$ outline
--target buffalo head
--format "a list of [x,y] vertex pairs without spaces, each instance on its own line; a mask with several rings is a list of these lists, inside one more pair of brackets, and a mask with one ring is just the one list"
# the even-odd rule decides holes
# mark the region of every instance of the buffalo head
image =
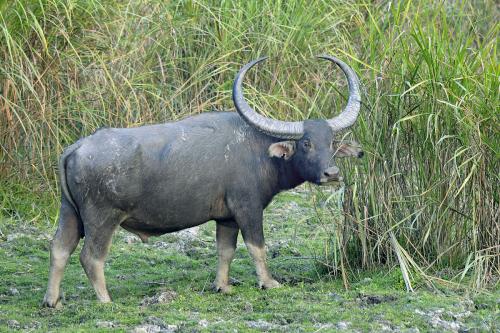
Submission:
[[325,120],[308,120],[297,122],[289,122],[270,119],[262,116],[254,111],[245,100],[242,90],[242,84],[245,73],[256,64],[266,59],[266,57],[258,59],[249,63],[242,68],[236,77],[233,88],[233,98],[237,111],[246,122],[258,130],[270,136],[287,140],[274,143],[269,146],[269,156],[282,159],[291,164],[303,180],[318,184],[326,184],[333,181],[342,181],[338,167],[335,164],[335,157],[362,157],[363,153],[359,145],[352,141],[334,141],[336,133],[353,125],[357,118],[360,108],[360,101],[359,80],[356,74],[347,64],[336,58],[328,56],[319,56],[319,57],[333,62],[339,66],[346,75],[349,87],[349,97],[347,105],[339,115],[331,119]]

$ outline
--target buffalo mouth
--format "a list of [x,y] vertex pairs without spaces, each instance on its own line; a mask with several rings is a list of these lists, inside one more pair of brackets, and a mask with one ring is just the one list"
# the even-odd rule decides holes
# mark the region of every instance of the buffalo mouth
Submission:
[[334,184],[342,182],[343,180],[342,176],[336,176],[332,177],[321,177],[319,181],[315,183],[318,185],[322,185],[321,186]]
[[336,166],[329,166],[328,168],[324,170],[322,174],[319,178],[319,185],[324,185],[332,183],[337,183],[342,181],[342,177],[340,175],[340,171],[338,167]]

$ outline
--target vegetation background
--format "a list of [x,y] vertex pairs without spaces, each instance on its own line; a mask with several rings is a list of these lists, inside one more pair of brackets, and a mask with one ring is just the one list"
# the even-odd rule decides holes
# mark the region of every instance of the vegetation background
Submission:
[[296,120],[331,117],[344,107],[347,88],[340,70],[313,56],[324,53],[338,56],[354,68],[363,83],[362,110],[356,126],[344,136],[359,141],[367,153],[362,161],[344,163],[345,184],[335,191],[310,188],[316,218],[330,227],[320,258],[327,274],[341,277],[342,284],[348,288],[352,275],[382,267],[399,267],[406,290],[419,286],[481,289],[498,285],[500,271],[499,160],[500,156],[498,35],[500,27],[500,10],[496,1],[344,1],[199,1],[5,0],[0,2],[0,238],[15,220],[53,228],[58,216],[57,158],[64,147],[102,127],[127,127],[175,120],[201,112],[232,109],[231,88],[234,77],[241,65],[264,54],[272,57],[246,77],[248,99],[262,114],[279,119]]

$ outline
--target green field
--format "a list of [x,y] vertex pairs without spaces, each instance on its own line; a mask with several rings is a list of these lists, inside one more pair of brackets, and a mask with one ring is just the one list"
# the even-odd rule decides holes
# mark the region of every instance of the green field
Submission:
[[[0,0],[0,278],[0,330],[19,329],[44,331],[113,329],[130,330],[142,324],[186,331],[260,330],[331,331],[345,328],[352,331],[494,331],[499,320],[500,234],[500,127],[498,37],[500,30],[500,10],[496,1],[350,1],[289,1],[37,0]],[[345,181],[336,188],[308,186],[283,194],[266,210],[266,236],[271,269],[285,286],[279,290],[257,291],[253,267],[244,247],[239,248],[231,275],[239,282],[231,296],[218,295],[210,290],[216,261],[213,222],[202,227],[196,236],[164,235],[146,246],[126,237],[123,231],[116,235],[106,269],[113,305],[98,305],[75,255],[64,276],[65,307],[59,311],[40,308],[47,278],[49,241],[56,227],[60,194],[57,176],[57,160],[64,147],[102,127],[129,127],[175,120],[202,112],[232,110],[231,89],[235,75],[242,65],[265,54],[271,57],[245,78],[246,99],[263,115],[285,121],[333,117],[346,103],[347,86],[341,71],[314,56],[329,53],[350,64],[362,81],[362,109],[356,125],[342,136],[360,142],[366,154],[362,160],[340,162]],[[176,298],[164,304],[140,305],[145,297],[175,290]]]
[[[49,228],[25,223],[20,225],[12,220],[7,226],[7,239],[0,244],[0,257],[8,260],[2,268],[3,283],[0,288],[0,331],[16,327],[29,331],[104,331],[117,330],[126,331],[148,327],[152,333],[154,324],[166,332],[261,331],[295,331],[326,332],[338,330],[354,331],[427,332],[486,332],[498,330],[500,294],[498,290],[479,294],[445,288],[433,290],[420,283],[415,293],[406,293],[401,273],[397,267],[350,273],[350,290],[343,289],[342,280],[326,274],[327,269],[324,265],[324,252],[330,230],[336,226],[319,220],[313,206],[310,189],[305,188],[280,195],[266,211],[266,229],[269,264],[274,276],[285,285],[280,289],[258,290],[252,261],[240,237],[236,257],[230,274],[235,284],[231,295],[217,294],[210,288],[215,276],[215,224],[205,224],[196,234],[172,234],[151,239],[149,244],[142,244],[139,239],[124,231],[117,232],[105,269],[109,290],[114,302],[110,304],[99,304],[78,260],[78,249],[68,265],[63,283],[64,307],[58,310],[41,308],[40,304],[45,291],[48,267]],[[148,299],[166,292],[163,303]],[[441,276],[445,279],[451,272],[442,271]]]

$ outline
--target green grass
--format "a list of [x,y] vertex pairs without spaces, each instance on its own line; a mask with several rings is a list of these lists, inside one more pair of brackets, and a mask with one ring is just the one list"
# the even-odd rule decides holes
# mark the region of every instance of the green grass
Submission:
[[[202,112],[232,108],[231,85],[240,65],[265,54],[272,57],[248,76],[246,89],[249,102],[267,117],[294,120],[331,117],[345,105],[346,85],[340,71],[313,56],[325,53],[341,57],[357,71],[363,84],[363,102],[360,119],[346,137],[358,140],[368,154],[362,161],[341,163],[346,180],[341,191],[331,197],[329,190],[312,189],[310,208],[324,237],[315,251],[322,264],[317,270],[340,278],[345,288],[354,282],[359,271],[370,272],[381,267],[401,270],[403,286],[410,290],[424,283],[435,289],[446,287],[479,289],[497,286],[500,273],[499,176],[499,71],[497,50],[500,16],[496,1],[299,1],[121,1],[17,0],[0,4],[0,230],[6,234],[6,219],[44,227],[57,221],[58,195],[56,161],[63,147],[103,126],[134,126],[177,119]],[[442,279],[441,271],[454,272]],[[339,218],[339,211],[344,210],[346,219]]]
[[[0,257],[2,261],[0,295],[0,331],[9,330],[9,321],[16,320],[21,328],[37,331],[108,331],[112,329],[98,327],[100,322],[106,321],[115,324],[113,330],[127,331],[142,324],[161,321],[169,325],[176,325],[180,331],[214,332],[223,331],[332,331],[344,323],[350,331],[374,331],[387,327],[409,332],[416,327],[421,331],[452,331],[450,324],[465,329],[485,331],[498,329],[499,289],[487,293],[473,294],[444,288],[437,292],[429,289],[423,284],[418,285],[415,293],[406,293],[400,270],[393,268],[352,274],[350,290],[345,291],[341,280],[325,274],[320,255],[326,235],[321,232],[321,222],[317,220],[308,191],[281,194],[266,212],[266,230],[270,268],[276,278],[285,284],[281,289],[265,291],[257,289],[254,267],[241,239],[231,271],[231,277],[239,281],[230,295],[217,294],[210,289],[215,275],[215,228],[213,223],[205,224],[194,239],[187,239],[171,234],[151,239],[150,244],[124,242],[127,232],[119,231],[115,236],[105,269],[109,291],[115,301],[111,304],[99,304],[78,260],[79,247],[68,264],[62,286],[65,297],[63,308],[59,310],[40,308],[47,281],[49,239],[54,228],[11,220],[4,220],[4,235],[0,241]],[[143,299],[166,290],[177,292],[177,296],[171,303],[140,306]],[[12,294],[11,288],[17,289],[18,294]]]

